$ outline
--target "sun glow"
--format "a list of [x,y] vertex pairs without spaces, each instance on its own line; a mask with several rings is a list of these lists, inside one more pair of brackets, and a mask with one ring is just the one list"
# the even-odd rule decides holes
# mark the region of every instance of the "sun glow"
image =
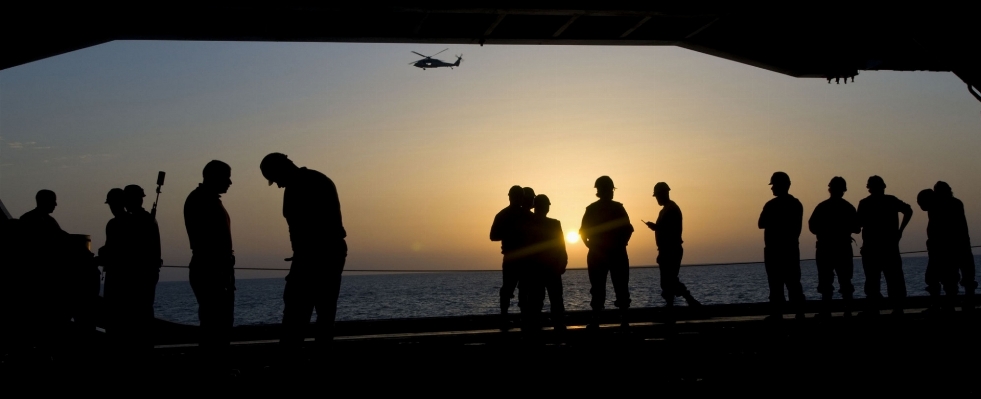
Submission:
[[566,235],[566,241],[571,244],[573,244],[579,241],[580,237],[577,231],[569,231]]

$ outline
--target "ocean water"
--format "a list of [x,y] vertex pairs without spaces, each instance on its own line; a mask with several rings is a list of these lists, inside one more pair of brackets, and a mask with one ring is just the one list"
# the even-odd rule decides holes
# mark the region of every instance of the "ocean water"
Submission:
[[[408,318],[494,314],[499,313],[498,294],[502,279],[500,272],[447,272],[443,273],[397,273],[344,275],[338,303],[337,320]],[[679,277],[698,300],[705,304],[729,304],[767,301],[768,293],[765,270],[762,264],[682,267]],[[269,279],[241,279],[236,282],[235,325],[281,323],[283,307],[282,294],[286,282],[281,278]],[[188,282],[159,282],[156,293],[155,312],[158,318],[186,324],[197,324],[197,304]],[[664,301],[660,296],[658,268],[637,268],[630,271],[630,291],[633,307],[663,306]],[[569,270],[563,276],[565,305],[567,310],[588,310],[590,297],[586,270]],[[924,277],[927,257],[903,258],[908,295],[926,295]],[[801,263],[802,282],[807,299],[818,299],[816,265],[812,260]],[[863,289],[865,278],[860,260],[856,258],[853,282],[856,288],[855,298],[864,297]],[[612,309],[614,296],[612,286],[608,281],[607,307]],[[975,265],[981,264],[981,256],[975,256]],[[517,299],[512,301],[513,310],[517,311]],[[885,293],[884,280],[881,291]]]

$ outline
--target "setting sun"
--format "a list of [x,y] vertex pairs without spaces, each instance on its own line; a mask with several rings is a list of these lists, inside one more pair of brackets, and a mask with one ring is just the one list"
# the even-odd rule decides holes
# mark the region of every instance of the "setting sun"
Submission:
[[566,235],[566,241],[571,244],[574,243],[578,242],[580,237],[577,231],[569,231]]

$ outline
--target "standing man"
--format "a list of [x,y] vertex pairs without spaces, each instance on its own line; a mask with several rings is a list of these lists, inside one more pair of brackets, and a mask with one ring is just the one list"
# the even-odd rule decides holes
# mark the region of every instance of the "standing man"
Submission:
[[539,307],[543,306],[544,290],[548,294],[551,310],[551,317],[554,329],[562,332],[566,329],[564,318],[565,311],[563,296],[562,276],[566,269],[568,259],[563,232],[560,221],[546,217],[550,210],[550,199],[542,193],[534,198],[534,212],[531,223],[532,238],[531,246],[534,250],[533,265],[536,273],[540,276],[542,287],[536,295],[536,301]]
[[508,194],[509,206],[498,212],[494,219],[490,232],[490,241],[501,241],[501,251],[503,255],[502,269],[503,273],[503,281],[500,292],[501,331],[507,331],[509,327],[507,318],[510,302],[514,297],[514,292],[519,282],[520,264],[519,260],[523,255],[519,250],[524,248],[525,226],[530,217],[528,209],[524,207],[525,197],[522,187],[515,185],[510,188]]
[[[938,243],[941,251],[947,252],[944,257],[949,258],[952,276],[959,277],[960,284],[965,290],[965,296],[962,310],[968,312],[974,310],[974,297],[977,286],[974,256],[971,247],[971,242],[963,202],[953,196],[952,188],[945,182],[939,181],[934,185],[935,199],[935,209],[941,218],[940,231],[943,241]],[[956,296],[956,285],[953,290]],[[934,219],[931,215],[931,224]]]
[[770,292],[771,314],[765,319],[773,321],[781,320],[786,300],[783,293],[785,285],[796,319],[803,319],[804,315],[802,306],[805,298],[803,292],[801,281],[799,238],[802,229],[803,207],[799,200],[788,193],[792,181],[786,173],[777,171],[771,176],[770,183],[774,198],[766,203],[758,221],[758,227],[764,230],[764,260]]
[[596,195],[599,199],[587,207],[579,231],[581,238],[588,249],[587,266],[590,285],[592,320],[588,326],[591,330],[598,328],[599,317],[605,306],[607,273],[612,280],[616,298],[614,304],[620,311],[621,327],[629,326],[626,313],[631,301],[628,288],[629,278],[629,262],[626,247],[634,230],[622,204],[613,200],[615,187],[610,176],[601,176],[595,180]]
[[674,308],[674,297],[684,297],[689,306],[696,306],[700,305],[687,288],[678,277],[683,256],[682,237],[682,213],[679,206],[669,196],[670,187],[664,182],[659,182],[654,187],[653,194],[658,204],[663,207],[658,216],[656,222],[646,222],[647,227],[655,232],[655,238],[659,253],[657,259],[660,276],[662,295],[668,308]]
[[127,314],[125,317],[131,321],[132,330],[127,331],[132,344],[141,350],[152,349],[151,330],[154,314],[155,287],[159,278],[159,271],[162,264],[159,227],[154,217],[143,208],[144,189],[137,185],[129,185],[124,188],[125,207],[130,216],[128,224],[131,248],[130,256],[125,265],[116,272],[123,274],[123,283],[127,293],[126,298],[121,298]]
[[189,269],[189,278],[192,289],[199,305],[200,335],[200,345],[214,367],[224,358],[229,345],[233,319],[235,282],[234,271],[235,260],[230,229],[230,218],[222,203],[220,196],[227,192],[232,182],[230,178],[231,170],[229,165],[221,161],[212,160],[203,168],[203,182],[187,196],[184,206],[184,219],[192,253]]
[[328,349],[333,339],[333,332],[342,273],[347,256],[346,232],[343,226],[340,205],[336,187],[331,179],[319,172],[305,167],[298,167],[282,153],[271,153],[264,157],[260,164],[262,174],[270,184],[276,183],[279,188],[285,188],[283,208],[283,214],[288,224],[293,253],[291,267],[286,279],[284,298],[283,336],[280,343],[294,356],[304,341],[304,329],[310,322],[313,310],[317,310],[316,333],[316,343],[320,352]]
[[842,177],[836,176],[829,183],[828,188],[830,198],[820,203],[813,212],[808,222],[810,232],[817,236],[816,251],[816,260],[818,271],[818,291],[822,296],[822,310],[817,316],[821,318],[830,317],[830,306],[834,291],[833,282],[837,273],[840,287],[839,291],[845,303],[845,317],[851,317],[851,304],[854,288],[851,282],[853,275],[853,256],[851,234],[860,234],[860,228],[855,207],[842,197],[847,190],[846,182]]
[[52,190],[40,190],[35,194],[36,207],[22,215],[19,222],[23,232],[25,260],[26,274],[22,288],[26,298],[18,298],[25,305],[28,318],[23,325],[31,331],[29,339],[37,339],[39,343],[46,346],[61,340],[60,333],[68,326],[69,314],[66,310],[69,297],[69,274],[63,265],[68,241],[68,235],[51,215],[57,206],[57,196]]
[[132,258],[132,249],[130,221],[130,215],[125,208],[125,194],[122,188],[113,188],[107,193],[106,202],[113,216],[106,226],[106,237],[105,244],[98,251],[98,264],[103,267],[105,278],[103,290],[106,306],[106,331],[109,337],[119,343],[120,334],[125,334],[125,317],[123,304],[130,300],[126,296],[127,284],[132,284],[124,279],[128,260]]
[[[911,206],[891,195],[884,195],[886,185],[881,177],[875,175],[868,178],[867,185],[870,195],[860,201],[857,211],[862,231],[863,242],[861,253],[866,280],[865,291],[869,307],[863,315],[874,316],[879,314],[879,307],[882,297],[880,285],[881,277],[885,277],[888,295],[894,314],[903,314],[903,301],[907,294],[899,247],[899,243],[903,232],[910,220],[913,212]],[[897,218],[898,212],[904,215],[900,224]]]

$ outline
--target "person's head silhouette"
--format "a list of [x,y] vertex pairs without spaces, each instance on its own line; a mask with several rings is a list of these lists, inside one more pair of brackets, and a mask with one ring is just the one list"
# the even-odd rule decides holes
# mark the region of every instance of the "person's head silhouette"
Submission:
[[144,190],[138,185],[128,185],[123,189],[124,193],[124,204],[127,210],[131,213],[138,209],[142,209],[145,195]]
[[52,214],[57,205],[57,198],[55,193],[50,190],[44,189],[38,191],[35,196],[36,204],[37,209],[47,214]]
[[791,185],[791,182],[788,174],[781,171],[772,173],[770,180],[769,185],[771,185],[771,190],[774,196],[778,196],[787,194]]
[[227,191],[232,183],[230,177],[231,173],[231,169],[229,165],[221,161],[216,160],[212,160],[203,168],[203,181],[202,185],[210,189],[219,194],[227,193]]
[[535,215],[542,217],[546,217],[550,209],[550,201],[548,197],[543,194],[539,194],[534,199],[534,211]]
[[534,202],[536,195],[534,189],[530,187],[523,187],[523,201],[522,205],[525,209],[530,210],[534,207]]
[[659,182],[655,184],[653,191],[653,196],[656,198],[658,205],[663,205],[669,201],[670,201],[670,197],[669,192],[671,190],[667,183],[663,182]]
[[847,185],[845,179],[839,176],[834,176],[831,180],[828,185],[828,190],[832,197],[833,198],[842,198],[844,194],[847,190]]
[[601,199],[606,200],[612,200],[614,196],[614,191],[616,188],[611,177],[603,175],[597,178],[594,184],[594,188],[596,188],[596,196]]
[[952,189],[947,182],[939,181],[934,185],[933,189],[938,197],[948,198],[953,197]]
[[524,193],[523,188],[517,185],[513,185],[509,190],[508,194],[509,202],[511,206],[519,207],[523,205],[524,201]]
[[872,175],[874,176],[869,177],[867,183],[867,187],[870,194],[876,195],[880,195],[884,194],[886,186],[884,179],[877,175]]
[[296,172],[299,168],[284,154],[280,153],[270,153],[261,160],[260,167],[262,174],[268,181],[269,185],[276,183],[279,188],[286,188],[292,180]]
[[117,188],[112,188],[107,194],[105,203],[108,204],[113,215],[118,217],[123,215],[126,213],[125,208],[125,194],[123,189]]
[[919,192],[917,196],[917,203],[923,211],[931,211],[932,207],[935,197],[935,192],[931,189],[924,189]]

